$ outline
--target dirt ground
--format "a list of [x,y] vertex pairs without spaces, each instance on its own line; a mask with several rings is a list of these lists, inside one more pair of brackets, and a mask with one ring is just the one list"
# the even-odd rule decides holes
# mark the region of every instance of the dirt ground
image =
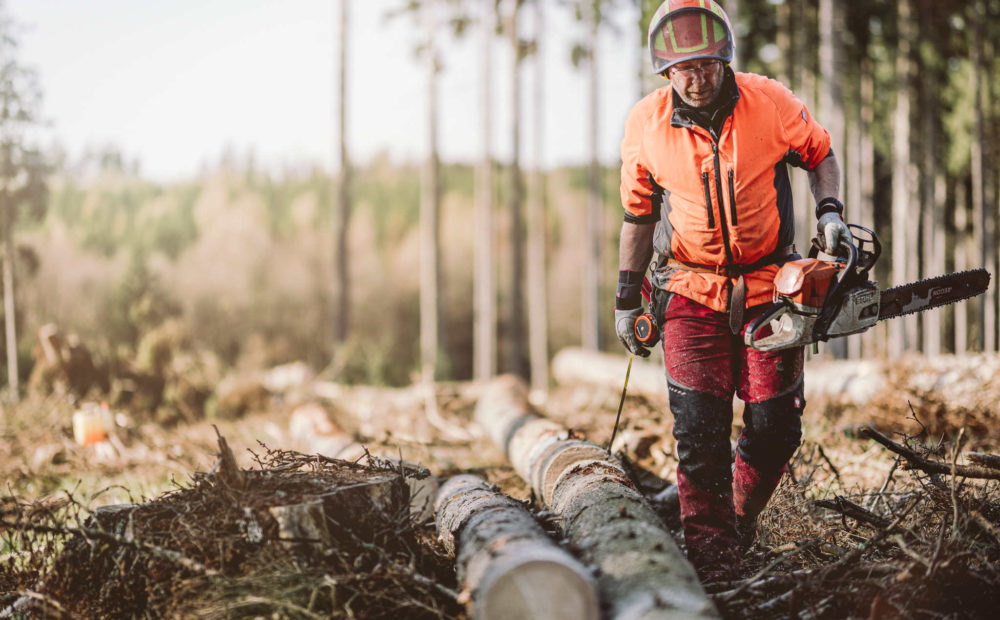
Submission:
[[[350,472],[385,472],[384,463],[360,459],[357,465],[317,461],[301,454],[309,445],[292,427],[293,413],[305,404],[322,407],[335,429],[354,438],[372,453],[418,463],[441,479],[457,473],[477,473],[518,499],[532,501],[530,490],[471,421],[480,387],[461,382],[436,386],[436,411],[428,415],[426,391],[418,387],[391,389],[326,385],[324,390],[276,394],[266,409],[235,420],[207,420],[167,428],[118,414],[109,441],[82,447],[73,440],[71,406],[57,397],[35,398],[2,412],[4,456],[0,463],[5,484],[0,531],[0,612],[19,601],[54,617],[250,617],[467,618],[452,560],[437,542],[433,522],[416,525],[395,516],[374,532],[353,530],[324,553],[293,554],[286,548],[247,544],[247,506],[272,505],[294,490],[305,498]],[[987,617],[1000,602],[1000,483],[906,469],[901,459],[878,443],[857,436],[859,422],[879,419],[882,430],[932,460],[955,463],[956,446],[994,453],[1000,434],[927,433],[928,420],[897,415],[886,429],[883,403],[849,407],[811,401],[804,421],[805,437],[791,469],[762,518],[758,541],[745,553],[741,580],[708,588],[722,615],[728,618]],[[666,397],[632,394],[626,400],[614,450],[632,465],[637,485],[651,496],[673,479],[676,462]],[[600,446],[609,441],[620,397],[618,390],[580,384],[555,387],[539,407],[546,415]],[[83,526],[98,507],[128,503],[142,507],[130,519],[128,536],[93,542]],[[235,489],[218,481],[218,429],[253,482]],[[684,540],[672,515],[663,514],[680,546]]]

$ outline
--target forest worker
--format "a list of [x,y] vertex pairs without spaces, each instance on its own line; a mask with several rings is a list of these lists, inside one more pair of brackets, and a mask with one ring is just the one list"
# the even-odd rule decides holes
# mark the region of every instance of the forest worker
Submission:
[[[654,71],[670,82],[638,102],[627,117],[621,149],[621,197],[625,213],[620,239],[615,321],[617,334],[628,351],[644,357],[650,353],[634,337],[634,324],[642,312],[641,282],[656,250],[650,278],[653,285],[653,311],[661,331],[678,458],[677,485],[688,556],[704,583],[737,576],[741,543],[752,538],[757,517],[770,498],[800,441],[803,404],[803,348],[764,353],[744,346],[742,332],[772,299],[773,280],[779,265],[798,256],[795,252],[793,207],[786,163],[807,169],[816,207],[821,243],[833,248],[851,235],[842,218],[843,206],[839,200],[839,169],[827,131],[814,120],[804,105],[781,83],[759,75],[734,72],[730,66],[734,50],[733,32],[726,14],[715,0],[667,0],[656,10],[649,28],[649,47]],[[733,392],[746,403],[734,464],[730,440]]]

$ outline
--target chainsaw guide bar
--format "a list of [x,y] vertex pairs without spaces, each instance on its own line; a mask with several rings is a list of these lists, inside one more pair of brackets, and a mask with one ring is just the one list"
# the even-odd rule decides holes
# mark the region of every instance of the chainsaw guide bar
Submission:
[[989,272],[982,268],[947,274],[882,290],[879,315],[879,320],[894,318],[950,304],[979,295],[987,290],[991,277]]

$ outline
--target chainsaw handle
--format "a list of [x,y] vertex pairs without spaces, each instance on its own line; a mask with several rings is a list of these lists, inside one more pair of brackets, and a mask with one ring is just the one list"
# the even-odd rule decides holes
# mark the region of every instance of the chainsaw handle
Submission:
[[851,240],[844,238],[840,243],[838,247],[846,248],[848,254],[844,257],[847,261],[846,264],[839,274],[838,273],[837,284],[839,285],[847,275],[853,271],[858,259],[858,249]]

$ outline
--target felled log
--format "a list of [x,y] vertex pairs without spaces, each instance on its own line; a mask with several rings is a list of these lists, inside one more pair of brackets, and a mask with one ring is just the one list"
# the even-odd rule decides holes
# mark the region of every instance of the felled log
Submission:
[[[942,355],[930,357],[913,355],[891,360],[835,360],[815,358],[806,361],[805,395],[807,399],[819,397],[835,400],[843,404],[864,404],[881,395],[902,390],[917,398],[932,393],[940,404],[954,403],[966,411],[991,410],[999,395],[994,378],[1000,373],[1000,355],[993,352],[973,355]],[[558,352],[552,362],[553,377],[561,384],[583,383],[620,390],[624,377],[627,356],[568,347]],[[663,367],[657,363],[637,360],[633,363],[628,393],[662,395],[666,392]]]
[[481,620],[550,620],[598,620],[599,606],[594,579],[583,565],[553,542],[521,503],[502,493],[477,476],[459,475],[448,480],[439,491],[435,502],[438,534],[450,552],[456,555],[458,575],[465,590],[471,594],[472,616]]
[[[627,362],[627,355],[620,355],[579,348],[566,348],[559,351],[554,357],[552,363],[552,375],[557,382],[564,385],[582,383],[604,387],[620,391],[624,380]],[[628,389],[630,393],[649,395],[666,395],[665,371],[661,363],[641,359],[636,356],[631,367]]]
[[[350,461],[357,461],[370,452],[352,437],[339,429],[322,406],[312,403],[307,403],[299,406],[292,412],[289,423],[291,436],[302,447],[302,451],[309,454],[318,454],[328,458]],[[434,513],[434,502],[439,486],[437,479],[425,468],[419,465],[398,460],[398,456],[378,454],[377,450],[374,455],[384,458],[397,464],[409,489],[410,515],[415,522],[422,523],[432,518]]]
[[607,617],[617,620],[647,618],[717,617],[717,611],[700,584],[694,571],[653,510],[634,486],[620,463],[594,443],[568,438],[568,432],[531,410],[527,402],[527,388],[519,379],[503,377],[493,382],[484,390],[476,410],[476,421],[507,455],[516,471],[526,480],[545,505],[562,517],[567,538],[585,563],[596,571],[599,586],[606,603]]

